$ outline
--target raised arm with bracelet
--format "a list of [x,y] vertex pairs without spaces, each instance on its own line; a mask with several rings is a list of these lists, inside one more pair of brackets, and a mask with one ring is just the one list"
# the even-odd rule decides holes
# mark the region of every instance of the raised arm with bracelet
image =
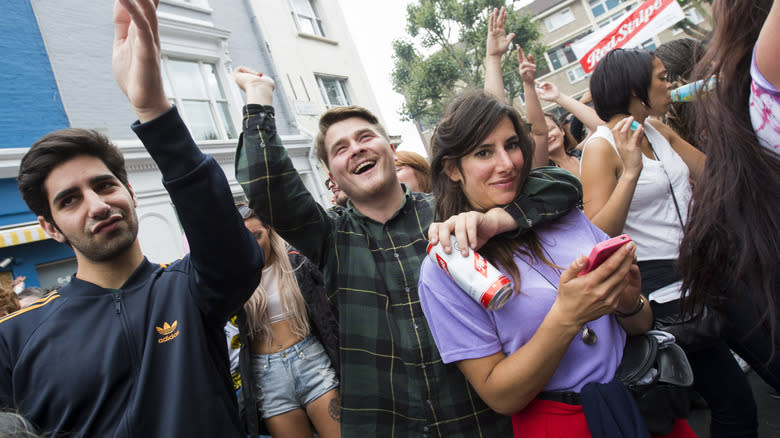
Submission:
[[594,132],[598,126],[605,124],[605,121],[601,120],[595,110],[584,103],[565,94],[561,94],[556,85],[550,82],[539,82],[537,85],[538,96],[543,100],[556,103],[568,111],[581,121],[590,132]]

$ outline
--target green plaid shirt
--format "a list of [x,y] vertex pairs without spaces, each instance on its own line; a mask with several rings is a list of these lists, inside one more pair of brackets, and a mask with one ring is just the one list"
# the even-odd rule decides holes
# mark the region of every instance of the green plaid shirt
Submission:
[[[420,267],[427,250],[427,229],[433,219],[432,196],[407,191],[402,205],[392,218],[383,224],[366,217],[350,205],[345,209],[325,210],[311,196],[296,171],[276,132],[273,107],[249,105],[244,108],[243,132],[236,155],[236,177],[243,187],[256,214],[322,269],[331,303],[339,318],[342,410],[341,429],[344,437],[489,437],[512,436],[510,419],[489,409],[455,366],[442,363],[419,302],[417,287]],[[568,172],[546,168],[544,173],[534,173],[525,186],[526,197],[522,196],[507,208],[523,229],[562,215],[576,204],[581,195],[580,183]]]

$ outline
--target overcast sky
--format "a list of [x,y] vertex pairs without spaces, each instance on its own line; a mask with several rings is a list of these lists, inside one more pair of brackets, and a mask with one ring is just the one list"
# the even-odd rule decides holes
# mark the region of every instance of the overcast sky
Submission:
[[400,150],[411,150],[426,156],[422,142],[413,123],[400,121],[399,111],[403,103],[403,97],[392,90],[391,75],[393,67],[393,58],[392,41],[405,35],[406,5],[413,0],[338,0],[367,75],[373,89],[389,134],[393,135],[402,134],[403,141]]
[[[422,142],[413,123],[400,121],[399,111],[403,103],[403,97],[392,90],[391,75],[393,67],[393,58],[392,41],[405,36],[406,18],[406,5],[416,0],[338,0],[367,75],[373,89],[389,134],[393,135],[400,134],[403,138],[403,143],[399,149],[414,151],[426,156]],[[515,6],[528,3],[533,0],[519,0]]]

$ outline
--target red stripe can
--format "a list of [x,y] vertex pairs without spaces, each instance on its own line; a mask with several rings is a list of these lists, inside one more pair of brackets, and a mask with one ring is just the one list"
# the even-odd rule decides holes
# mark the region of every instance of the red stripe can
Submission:
[[427,249],[428,257],[450,276],[456,283],[463,290],[473,299],[489,310],[496,310],[502,307],[511,296],[513,289],[511,280],[503,274],[493,265],[477,252],[470,250],[468,256],[462,256],[455,237],[451,235],[452,251],[449,255],[443,249],[441,243],[435,245],[429,244]]

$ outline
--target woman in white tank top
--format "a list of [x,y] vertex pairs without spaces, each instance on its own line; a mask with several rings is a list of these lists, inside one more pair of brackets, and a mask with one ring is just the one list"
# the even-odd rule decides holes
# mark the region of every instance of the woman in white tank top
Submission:
[[[691,182],[695,182],[703,171],[705,156],[670,128],[658,120],[665,114],[671,101],[667,69],[659,59],[648,51],[616,49],[610,52],[599,62],[591,77],[590,87],[595,109],[601,119],[606,121],[585,144],[581,161],[584,212],[593,223],[612,237],[627,232],[637,244],[637,255],[642,276],[642,292],[648,296],[656,318],[680,311],[681,277],[675,267],[691,197]],[[694,373],[694,387],[706,401],[711,410],[711,436],[757,436],[757,415],[750,385],[723,340],[698,351],[686,351]]]

